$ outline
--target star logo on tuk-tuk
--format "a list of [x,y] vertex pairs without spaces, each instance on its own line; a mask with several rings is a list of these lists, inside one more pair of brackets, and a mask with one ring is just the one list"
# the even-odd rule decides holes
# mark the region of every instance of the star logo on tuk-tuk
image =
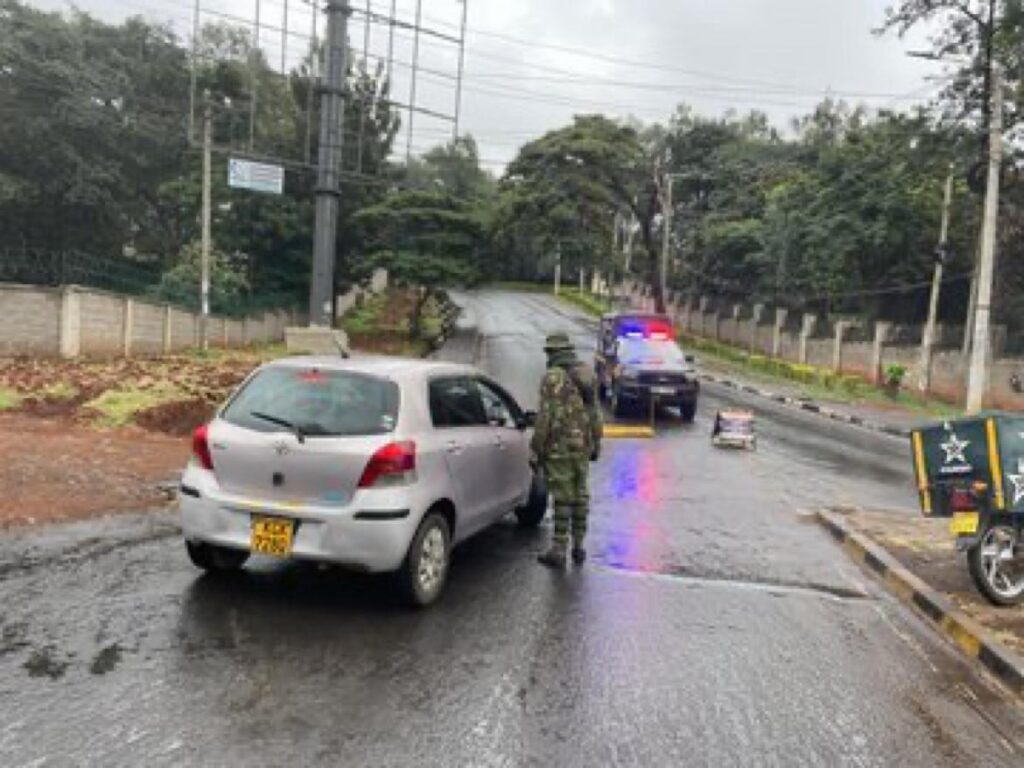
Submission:
[[1017,464],[1017,474],[1006,474],[1013,486],[1013,499],[1012,504],[1015,505],[1024,497],[1024,459],[1018,457]]
[[963,464],[967,464],[967,460],[965,456],[965,450],[970,445],[970,441],[959,439],[955,433],[951,433],[949,441],[939,444],[946,455],[945,460],[945,464],[951,464],[955,462]]

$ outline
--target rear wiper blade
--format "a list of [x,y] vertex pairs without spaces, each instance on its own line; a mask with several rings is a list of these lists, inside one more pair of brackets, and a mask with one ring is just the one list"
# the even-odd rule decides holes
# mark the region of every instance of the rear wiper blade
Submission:
[[285,419],[258,411],[251,411],[250,416],[290,430],[295,434],[299,443],[304,443],[305,439],[305,433],[301,426]]

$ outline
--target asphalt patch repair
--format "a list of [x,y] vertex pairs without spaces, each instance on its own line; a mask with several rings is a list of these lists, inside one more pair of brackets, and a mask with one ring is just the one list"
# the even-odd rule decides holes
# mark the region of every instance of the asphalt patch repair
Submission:
[[1024,697],[1024,607],[999,607],[991,605],[974,587],[968,574],[964,554],[957,552],[945,520],[933,520],[905,511],[843,508],[819,511],[818,519],[849,554],[883,581],[888,589],[930,621],[936,629],[1018,695]]

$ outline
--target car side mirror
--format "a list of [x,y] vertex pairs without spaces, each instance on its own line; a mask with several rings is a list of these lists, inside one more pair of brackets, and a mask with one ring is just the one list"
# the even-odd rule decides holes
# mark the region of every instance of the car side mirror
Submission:
[[536,425],[537,417],[537,413],[534,411],[527,411],[523,413],[519,423],[520,429],[524,429],[532,428]]

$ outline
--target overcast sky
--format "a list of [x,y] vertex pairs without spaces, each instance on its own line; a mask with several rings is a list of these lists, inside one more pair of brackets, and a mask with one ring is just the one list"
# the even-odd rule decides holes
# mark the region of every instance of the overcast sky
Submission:
[[[906,107],[926,99],[937,89],[924,76],[936,73],[935,65],[905,56],[905,50],[924,47],[923,33],[908,40],[871,34],[891,0],[469,0],[461,131],[476,136],[486,165],[498,172],[523,142],[568,122],[574,113],[597,112],[620,116],[633,115],[645,121],[666,120],[681,102],[708,116],[759,108],[781,127],[829,94],[878,108]],[[312,7],[301,0],[200,0],[203,21],[233,20],[252,26],[260,3],[260,43],[270,61],[279,66],[284,48],[286,68],[295,64],[305,50],[312,32]],[[454,112],[454,76],[457,70],[457,46],[435,35],[422,35],[420,45],[421,75],[417,84],[417,105],[449,115]],[[194,0],[75,0],[76,7],[111,21],[138,14],[173,26],[183,39],[189,39]],[[434,32],[457,38],[462,5],[458,0],[423,0],[423,26]],[[397,30],[394,45],[395,98],[409,99],[412,32]],[[416,114],[411,149],[419,153],[451,136],[450,122]],[[385,25],[372,25],[369,49],[372,60],[385,60],[389,35]],[[353,14],[348,35],[356,49],[364,48],[364,14]],[[415,18],[415,0],[396,0],[397,18],[410,24]],[[70,8],[67,0],[29,0],[31,4],[50,9]],[[392,0],[370,0],[371,11],[389,14]],[[287,45],[282,46],[282,19],[288,3]],[[365,9],[367,0],[351,0],[355,10]],[[404,153],[406,137],[403,132],[398,148]],[[320,16],[317,33],[323,34],[324,20]]]

